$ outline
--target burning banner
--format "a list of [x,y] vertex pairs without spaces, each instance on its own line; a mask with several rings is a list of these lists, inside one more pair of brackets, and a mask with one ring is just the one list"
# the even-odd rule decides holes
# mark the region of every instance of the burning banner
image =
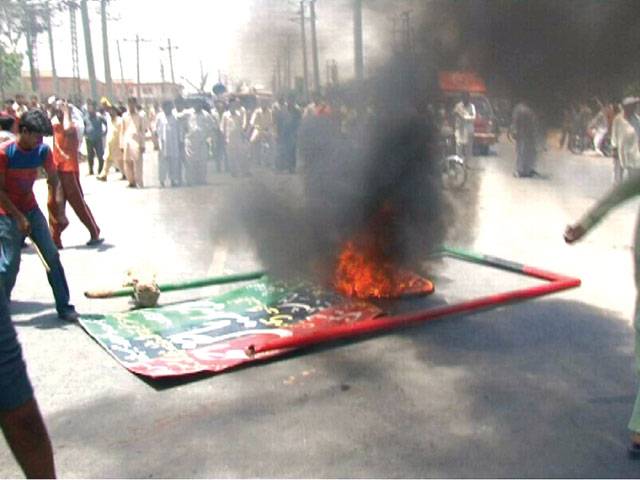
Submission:
[[[435,301],[423,299],[416,303],[412,311],[395,314],[369,300],[365,301],[340,295],[329,289],[306,284],[293,286],[262,279],[217,297],[155,308],[137,310],[109,315],[85,315],[79,320],[84,329],[123,366],[134,373],[151,378],[173,377],[205,372],[219,372],[247,363],[269,359],[295,349],[324,342],[380,332],[512,302],[528,299],[579,286],[580,280],[484,255],[446,248],[441,255],[538,279],[543,283],[525,288],[492,294],[456,303],[446,303],[446,298]],[[433,286],[427,281],[410,272],[402,295],[431,293]],[[370,288],[368,282],[364,290],[355,293],[364,296],[401,293],[396,290],[388,292]],[[404,282],[403,272],[391,271]]]

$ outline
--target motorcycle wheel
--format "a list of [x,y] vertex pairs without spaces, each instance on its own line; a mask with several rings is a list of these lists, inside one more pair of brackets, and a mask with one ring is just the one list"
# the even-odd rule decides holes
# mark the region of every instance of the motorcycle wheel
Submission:
[[584,147],[583,142],[579,135],[571,135],[568,147],[570,151],[574,154],[579,155],[583,153]]
[[457,160],[451,159],[446,159],[442,174],[444,187],[448,189],[452,189],[454,190],[462,188],[466,182],[467,172],[464,164]]

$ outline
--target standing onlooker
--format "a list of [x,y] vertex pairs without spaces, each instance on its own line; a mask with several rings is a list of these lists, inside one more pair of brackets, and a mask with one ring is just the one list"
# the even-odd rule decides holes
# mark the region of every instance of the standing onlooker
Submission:
[[617,145],[618,137],[618,133],[620,130],[620,123],[624,121],[624,110],[618,105],[615,107],[617,111],[611,123],[611,144],[612,150],[613,172],[613,181],[614,185],[621,183],[623,176],[623,169],[621,163]]
[[246,116],[237,99],[232,98],[229,103],[229,110],[223,115],[222,124],[222,128],[231,175],[235,177],[239,175],[246,176],[250,176],[248,164],[247,141],[245,133],[246,125]]
[[53,158],[60,181],[55,194],[55,204],[49,204],[49,221],[52,238],[58,249],[62,249],[61,235],[68,225],[68,221],[64,213],[67,201],[90,234],[90,239],[87,243],[88,246],[94,246],[104,242],[100,237],[100,229],[97,225],[92,213],[85,201],[79,178],[78,149],[79,139],[77,129],[71,116],[70,105],[60,101],[56,103],[55,115],[52,122],[54,141]]
[[181,125],[173,114],[173,102],[165,100],[162,104],[162,111],[157,114],[156,119],[156,136],[159,150],[158,161],[159,180],[162,187],[168,176],[171,187],[179,186],[182,182],[182,153],[180,147],[183,142]]
[[455,118],[455,132],[457,152],[465,161],[469,162],[473,154],[474,128],[474,124],[476,117],[476,111],[475,107],[471,101],[469,92],[463,92],[461,101],[455,106],[453,111]]
[[120,142],[120,147],[123,152],[123,160],[124,172],[131,188],[142,188],[144,184],[143,181],[143,157],[145,150],[145,135],[147,128],[146,119],[139,111],[136,98],[131,96],[127,102],[128,111],[124,113],[122,120],[122,126]]
[[562,150],[571,138],[573,126],[575,121],[576,112],[573,105],[567,105],[562,112],[562,118],[561,135],[559,143],[559,148]]
[[604,156],[604,155],[601,149],[602,143],[605,137],[609,130],[609,125],[607,117],[607,106],[602,105],[596,116],[590,122],[589,126],[593,131],[593,142],[594,150],[600,155]]
[[210,142],[214,141],[215,131],[219,128],[212,116],[204,110],[203,100],[195,104],[193,111],[187,114],[186,119],[186,130],[184,142],[185,146],[185,178],[188,185],[204,184],[207,180],[206,164],[209,158],[210,146]]
[[278,140],[278,160],[277,171],[283,171],[287,170],[291,173],[295,173],[296,165],[296,157],[297,135],[300,124],[302,118],[302,114],[295,101],[295,97],[291,96],[286,102],[281,102],[282,106],[277,112],[276,121]]
[[622,101],[623,113],[615,118],[612,128],[612,145],[614,149],[614,158],[618,159],[621,169],[629,174],[633,173],[640,170],[640,155],[638,134],[633,124],[636,120],[636,110],[640,99],[636,97],[627,97]]
[[229,172],[229,166],[225,138],[223,132],[223,117],[228,109],[224,101],[220,100],[216,100],[214,106],[214,115],[219,127],[216,132],[214,144],[214,160],[215,160],[218,173]]
[[534,168],[536,162],[538,133],[537,135],[537,119],[532,109],[525,102],[521,102],[514,107],[512,123],[508,133],[509,138],[515,139],[517,156],[516,165],[514,176],[519,177],[530,177],[538,175]]
[[18,132],[18,116],[13,106],[15,103],[13,99],[7,99],[4,104],[3,112],[0,112],[0,115],[12,117],[14,121],[13,126],[11,131],[15,136]]
[[6,115],[0,115],[0,144],[9,141],[15,140],[15,135],[12,131],[14,125],[16,121],[13,117]]
[[94,175],[94,158],[98,157],[98,166],[97,170],[98,174],[102,173],[104,161],[104,136],[107,132],[108,126],[106,119],[100,113],[96,111],[96,103],[92,98],[87,101],[87,108],[84,117],[85,130],[84,132],[89,170],[89,175]]
[[123,161],[123,153],[120,147],[120,139],[122,131],[122,112],[116,107],[111,107],[111,112],[109,115],[109,127],[107,131],[106,142],[107,149],[104,167],[97,178],[102,181],[106,181],[110,168],[113,164],[120,171],[122,180],[125,180]]
[[267,102],[263,101],[259,107],[254,110],[249,123],[251,131],[250,137],[251,151],[252,158],[256,165],[267,163],[268,159],[263,157],[263,146],[266,145],[270,153],[273,148],[272,144],[273,116]]

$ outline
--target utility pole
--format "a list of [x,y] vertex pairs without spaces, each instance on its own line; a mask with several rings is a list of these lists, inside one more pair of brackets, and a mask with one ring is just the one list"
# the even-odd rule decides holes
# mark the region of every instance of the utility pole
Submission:
[[87,65],[91,91],[91,95],[94,100],[98,97],[97,85],[94,62],[92,46],[87,0],[81,0],[80,5],[84,36],[87,61]]
[[176,46],[172,46],[171,40],[169,37],[167,40],[167,47],[160,47],[160,50],[164,51],[164,49],[168,51],[171,80],[174,85],[175,85],[175,78],[173,60],[173,50],[175,50],[179,48]]
[[26,23],[26,32],[27,54],[29,62],[31,85],[32,92],[38,92],[37,51],[37,34],[35,30],[34,19],[34,11],[24,11],[25,16],[23,21]]
[[127,94],[125,82],[123,73],[122,58],[121,59],[120,40],[116,40],[117,51],[121,80],[122,87],[121,98],[126,98]]
[[160,62],[160,66],[161,84],[161,92],[163,99],[165,96],[165,77],[164,66],[161,60]]
[[305,15],[305,4],[304,0],[300,0],[300,17],[301,35],[302,47],[303,67],[304,89],[304,97],[308,98],[309,91],[308,70],[308,62],[307,55],[306,38]]
[[122,39],[126,42],[131,42],[131,41],[135,42],[136,46],[136,61],[137,81],[137,85],[136,89],[138,101],[141,101],[141,91],[140,68],[140,42],[149,42],[150,40],[140,38],[139,34],[136,34],[135,40],[131,39]]
[[140,39],[138,34],[136,34],[136,58],[137,80],[137,98],[140,103],[141,99],[141,91],[140,70],[140,62],[139,49]]
[[110,66],[109,46],[107,30],[107,15],[106,8],[108,0],[101,0],[101,14],[102,32],[103,54],[104,67],[105,81],[107,89],[107,95],[111,100],[113,97],[113,85]]
[[68,5],[70,17],[70,28],[72,51],[72,67],[74,82],[74,92],[78,100],[79,100],[82,95],[80,80],[79,65],[79,59],[77,35],[76,11],[77,5],[74,1],[70,1]]
[[314,88],[315,92],[320,93],[321,89],[320,78],[318,51],[316,31],[316,21],[315,4],[316,0],[310,0],[310,12],[311,32],[312,54],[313,73],[314,79]]
[[402,11],[403,27],[403,46],[407,54],[412,56],[415,52],[414,45],[413,31],[411,25],[411,18],[410,20],[411,11]]
[[362,19],[362,0],[353,0],[353,12],[354,34],[354,68],[356,81],[362,82],[364,75],[363,44]]
[[48,9],[46,17],[48,39],[49,45],[51,66],[53,82],[54,93],[59,95],[60,89],[59,80],[56,69],[55,60],[53,38],[52,32],[51,15],[51,11],[52,10]]
[[288,91],[291,87],[291,36],[287,34],[286,39],[286,46],[285,69],[285,87]]

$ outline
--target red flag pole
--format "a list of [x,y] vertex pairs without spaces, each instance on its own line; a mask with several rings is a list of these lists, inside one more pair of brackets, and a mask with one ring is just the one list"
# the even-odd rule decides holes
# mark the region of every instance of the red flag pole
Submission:
[[[512,291],[483,297],[465,302],[428,309],[401,315],[382,317],[356,323],[339,325],[328,329],[258,343],[251,345],[246,349],[246,353],[250,356],[272,351],[299,348],[318,343],[338,340],[366,334],[371,334],[439,319],[450,315],[475,311],[481,309],[514,302],[521,301],[580,286],[582,282],[578,279],[506,261],[493,257],[481,256],[474,253],[476,262],[514,271],[545,280],[549,283]],[[464,252],[445,252],[446,255],[467,260],[464,256]]]

